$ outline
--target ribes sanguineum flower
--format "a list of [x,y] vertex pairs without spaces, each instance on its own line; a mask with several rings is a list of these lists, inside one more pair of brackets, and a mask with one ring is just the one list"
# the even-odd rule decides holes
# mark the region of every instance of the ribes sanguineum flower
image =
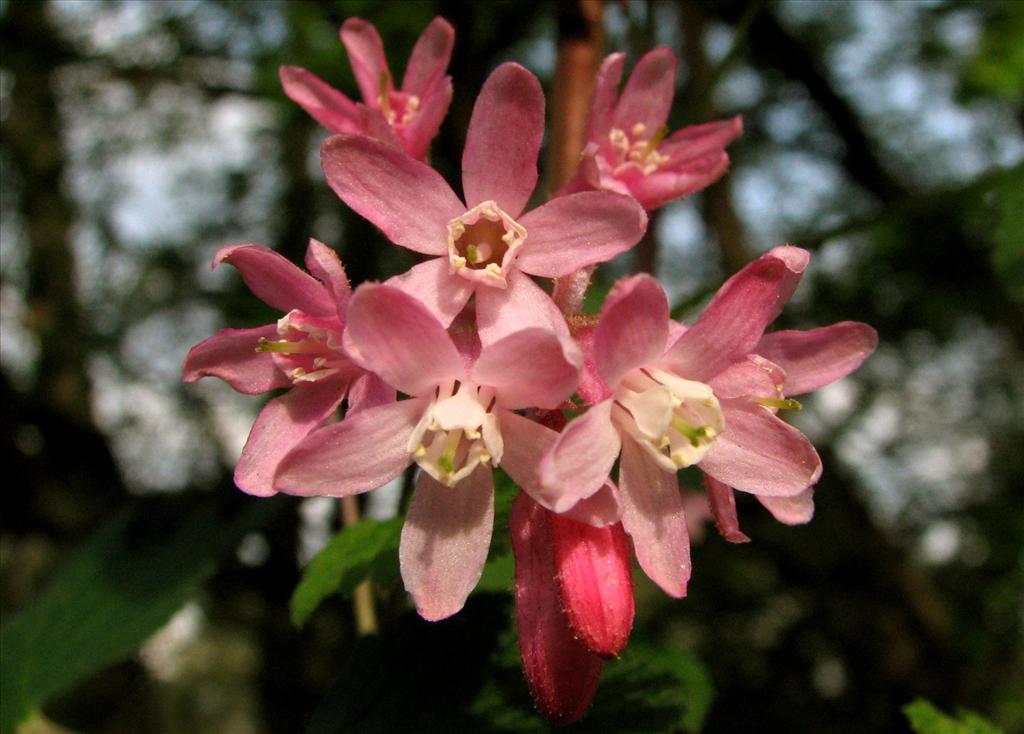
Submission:
[[423,160],[447,112],[452,96],[451,77],[445,74],[454,42],[454,31],[448,22],[438,16],[429,24],[415,45],[404,75],[401,88],[397,88],[387,63],[381,38],[374,26],[363,19],[349,18],[341,27],[340,36],[348,52],[355,78],[363,98],[363,103],[356,103],[305,69],[292,66],[281,66],[280,77],[285,93],[328,129],[336,133],[351,133],[369,136],[400,148],[415,158]]
[[[575,389],[582,357],[572,340],[540,328],[521,329],[487,346],[461,332],[456,340],[421,302],[394,287],[366,283],[355,291],[349,304],[344,346],[358,363],[410,398],[364,411],[314,432],[282,461],[273,486],[280,491],[301,495],[345,496],[372,489],[397,476],[414,461],[421,469],[401,537],[400,562],[403,579],[424,619],[442,619],[460,610],[480,576],[489,546],[493,520],[493,466],[500,465],[522,488],[550,507],[550,496],[540,492],[536,480],[537,462],[556,439],[554,431],[513,412],[526,407],[555,408]],[[572,506],[555,503],[562,510]]]

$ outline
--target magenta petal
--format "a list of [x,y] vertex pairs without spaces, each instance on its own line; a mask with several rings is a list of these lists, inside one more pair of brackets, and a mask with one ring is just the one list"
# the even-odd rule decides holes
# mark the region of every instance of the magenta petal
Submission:
[[462,159],[463,188],[467,206],[471,208],[484,201],[493,200],[510,216],[516,217],[522,212],[536,185],[538,175],[537,160],[544,128],[544,98],[540,83],[534,75],[518,64],[506,62],[493,71],[482,87],[474,106]]
[[432,141],[437,134],[449,108],[453,93],[451,78],[445,78],[438,83],[437,88],[423,99],[420,109],[410,122],[403,128],[401,134],[404,140],[405,148],[409,155],[419,160],[423,160],[426,156]]
[[706,382],[730,363],[752,352],[763,334],[765,328],[777,315],[782,305],[791,295],[802,270],[792,270],[797,253],[808,254],[797,248],[775,248],[734,275],[724,284],[693,326],[686,330],[663,357],[661,364],[684,378]]
[[587,138],[589,142],[600,144],[604,143],[611,128],[620,83],[625,61],[625,54],[620,52],[608,55],[602,62],[596,81],[588,121],[588,129]]
[[638,61],[631,74],[621,95],[614,116],[613,125],[629,133],[638,122],[646,127],[646,136],[652,136],[659,127],[666,121],[675,91],[676,56],[668,47],[660,46],[647,53]]
[[444,619],[461,610],[480,578],[489,548],[494,516],[494,498],[492,468],[482,464],[453,487],[442,485],[425,472],[420,472],[401,535],[399,554],[401,573],[406,589],[412,596],[420,616],[429,621]]
[[778,365],[758,355],[752,355],[747,358],[728,366],[708,382],[717,398],[722,399],[747,397],[780,398],[783,394],[783,387],[787,380],[787,375]]
[[359,411],[394,402],[397,398],[395,389],[383,382],[377,375],[365,371],[353,381],[346,396],[347,408],[346,415],[350,416]]
[[546,329],[528,328],[514,333],[484,347],[471,372],[470,381],[495,388],[499,404],[510,409],[533,407],[552,409],[557,407],[572,394],[577,384],[582,355],[575,343],[567,337],[561,337]]
[[444,74],[449,62],[454,43],[454,28],[442,17],[435,17],[419,37],[410,56],[402,82],[402,91],[417,96],[422,100],[432,90]]
[[765,508],[769,510],[776,520],[788,525],[806,524],[812,519],[814,512],[814,488],[812,487],[792,497],[773,497],[758,495],[757,498]]
[[618,488],[610,481],[606,481],[599,490],[592,495],[582,499],[566,512],[560,513],[563,517],[591,525],[595,527],[605,527],[611,524],[619,522],[621,518],[621,507]]
[[563,430],[553,448],[549,451],[540,464],[540,480],[546,494],[551,493],[560,498],[560,505],[554,508],[560,512],[566,510],[579,500],[595,493],[604,485],[619,453],[621,442],[619,434],[611,420],[612,400],[607,400],[593,406],[581,416],[571,421]]
[[507,288],[480,287],[476,291],[476,318],[482,344],[490,344],[524,328],[545,328],[563,336],[569,337],[569,330],[564,317],[549,295],[524,273],[514,270],[509,274]]
[[416,299],[397,289],[386,285],[367,283],[357,288],[350,301],[344,343],[346,350],[356,362],[377,374],[389,384],[410,395],[424,395],[441,382],[465,378],[463,361],[442,324]]
[[513,503],[510,519],[513,552],[516,566],[515,581],[516,616],[520,651],[528,684],[536,705],[546,717],[559,724],[569,724],[583,716],[594,697],[603,664],[601,658],[591,652],[575,635],[562,611],[563,605],[558,585],[552,582],[556,575],[550,524],[551,513],[535,503],[526,495],[520,494]]
[[335,303],[321,283],[279,254],[263,246],[247,244],[221,248],[215,255],[213,263],[214,268],[222,262],[227,262],[238,269],[250,290],[264,302],[286,313],[296,308],[312,316],[336,316]]
[[550,521],[558,579],[565,612],[571,626],[588,649],[605,658],[617,656],[624,648],[631,632],[634,616],[634,602],[632,581],[630,543],[620,523],[600,529],[552,514]]
[[206,376],[214,376],[225,380],[236,390],[245,394],[257,394],[292,385],[292,381],[278,368],[269,354],[257,352],[256,348],[261,339],[276,339],[278,335],[276,324],[272,324],[252,329],[240,330],[226,329],[192,347],[184,361],[182,369],[184,382],[190,383]]
[[675,474],[661,468],[632,439],[625,439],[622,446],[619,485],[623,527],[632,538],[638,562],[649,578],[672,597],[685,597],[691,572],[689,536],[682,497]]
[[710,510],[715,519],[716,525],[723,538],[732,543],[743,543],[750,542],[750,538],[740,530],[734,492],[732,488],[704,473],[704,480],[707,491],[707,499]]
[[282,66],[279,70],[280,81],[287,96],[294,101],[323,126],[335,133],[361,133],[358,108],[354,102],[307,70],[293,66]]
[[337,379],[298,385],[283,396],[271,400],[260,413],[251,430],[234,473],[235,484],[245,492],[259,496],[268,496],[275,493],[273,482],[275,472],[282,459],[311,432],[331,416],[339,406],[345,393],[346,383]]
[[527,493],[538,503],[551,510],[560,511],[570,507],[577,501],[578,497],[563,494],[543,487],[539,481],[538,467],[543,457],[551,448],[559,437],[558,433],[540,424],[511,412],[502,410],[498,414],[504,445],[501,467],[520,488]]
[[699,464],[700,468],[714,478],[736,489],[759,495],[790,497],[799,493],[816,482],[821,475],[821,462],[812,444],[800,431],[781,420],[766,408],[741,400],[721,400],[725,421],[725,429]]
[[473,287],[470,282],[449,272],[449,263],[446,257],[432,259],[416,265],[405,273],[393,277],[386,281],[386,285],[396,288],[412,296],[422,303],[445,327],[449,326],[466,304],[473,292]]
[[386,59],[382,40],[375,27],[370,23],[359,18],[349,18],[343,24],[340,30],[340,37],[347,50],[354,75],[364,100],[368,105],[379,106],[381,74],[387,74],[387,88],[393,91],[394,85]]
[[664,352],[668,331],[669,308],[665,293],[655,279],[648,275],[638,275],[618,281],[603,304],[599,323],[594,331],[594,360],[604,382],[610,386],[617,385],[621,378],[631,369],[653,363]]
[[384,143],[358,136],[341,135],[330,138],[322,145],[322,166],[329,185],[345,203],[376,226],[393,242],[414,251],[434,255],[447,254],[447,223],[465,211],[465,207],[440,175],[429,166]]
[[424,399],[410,399],[369,408],[346,416],[344,420],[313,432],[281,461],[274,482],[274,490],[301,496],[343,496],[355,494],[379,487],[398,476],[411,462],[407,443],[427,404]]
[[604,191],[587,191],[556,198],[521,217],[520,222],[527,231],[527,237],[518,257],[518,267],[525,272],[544,277],[561,277],[589,265],[607,261],[636,244],[644,234],[647,224],[647,216],[642,207],[631,197]]
[[339,257],[333,249],[315,239],[310,239],[305,260],[306,266],[310,273],[330,289],[336,304],[337,315],[342,324],[345,324],[347,304],[351,294],[351,286]]
[[741,134],[743,130],[742,117],[738,115],[729,119],[689,126],[673,133],[659,148],[659,152],[670,157],[667,166],[674,167],[721,151]]
[[797,395],[810,392],[833,382],[855,370],[877,348],[878,336],[874,329],[866,324],[848,321],[821,328],[804,331],[780,331],[765,335],[758,344],[755,352],[783,367],[786,373],[786,394]]

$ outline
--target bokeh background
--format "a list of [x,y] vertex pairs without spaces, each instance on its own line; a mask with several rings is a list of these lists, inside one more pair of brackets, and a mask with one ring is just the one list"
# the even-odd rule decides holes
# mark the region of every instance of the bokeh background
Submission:
[[[225,243],[262,242],[298,262],[311,235],[337,248],[354,282],[387,277],[414,262],[336,200],[319,172],[318,145],[327,134],[285,97],[276,78],[279,64],[298,64],[358,97],[337,28],[353,14],[377,24],[396,74],[428,20],[440,13],[456,27],[454,100],[431,159],[453,184],[473,99],[487,73],[505,59],[524,63],[551,89],[559,33],[569,30],[567,3],[446,0],[419,2],[8,0],[0,3],[0,396],[3,480],[0,550],[4,725],[31,709],[40,732],[544,731],[516,664],[506,543],[482,591],[457,618],[432,626],[414,620],[391,567],[374,573],[382,635],[357,641],[350,598],[329,597],[299,629],[289,620],[289,599],[304,565],[341,526],[334,500],[255,500],[233,489],[229,473],[262,400],[238,395],[214,379],[182,386],[179,367],[187,348],[220,328],[263,324],[277,317],[250,295],[232,268],[209,269],[210,256]],[[632,643],[620,660],[609,662],[595,708],[579,729],[593,731],[909,732],[901,707],[920,696],[944,709],[971,708],[1009,732],[1024,731],[1024,168],[1024,3],[1011,0],[773,2],[638,0],[604,6],[605,49],[627,51],[631,61],[658,43],[669,44],[682,58],[671,127],[742,113],[746,134],[730,147],[733,168],[716,186],[658,211],[640,248],[598,271],[603,287],[635,269],[658,274],[682,317],[693,317],[724,277],[776,243],[790,242],[813,250],[811,269],[777,326],[799,329],[851,318],[874,324],[882,339],[877,354],[855,375],[810,397],[792,420],[814,440],[825,462],[814,522],[798,529],[779,525],[755,502],[739,497],[741,524],[753,543],[731,546],[709,526],[695,549],[690,597],[670,601],[637,574],[638,615]]]

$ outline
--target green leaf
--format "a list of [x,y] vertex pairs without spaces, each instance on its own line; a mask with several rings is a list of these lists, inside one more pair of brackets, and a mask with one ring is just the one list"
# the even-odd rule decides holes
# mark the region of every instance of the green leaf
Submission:
[[302,579],[293,593],[290,604],[292,622],[301,628],[324,599],[335,593],[350,594],[359,583],[372,576],[383,582],[385,576],[389,583],[393,578],[394,559],[397,555],[402,519],[396,518],[384,522],[365,519],[335,535],[327,545],[305,568]]
[[283,500],[273,499],[247,503],[245,509],[226,519],[216,508],[208,506],[193,513],[181,526],[167,530],[165,514],[153,511],[153,502],[140,502],[133,510],[123,512],[94,535],[59,573],[45,591],[11,619],[0,632],[0,647],[4,651],[0,668],[0,732],[11,732],[31,715],[35,709],[93,673],[113,663],[128,658],[188,600],[246,534],[263,526],[285,505]]
[[903,707],[903,711],[907,718],[913,731],[919,734],[1002,734],[1002,730],[998,727],[977,714],[966,710],[958,710],[958,719],[945,714],[928,701],[920,698]]

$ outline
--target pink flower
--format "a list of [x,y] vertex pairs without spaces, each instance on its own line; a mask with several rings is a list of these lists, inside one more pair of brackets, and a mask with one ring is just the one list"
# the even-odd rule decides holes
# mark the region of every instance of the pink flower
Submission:
[[335,133],[353,133],[372,137],[400,148],[415,158],[423,160],[447,112],[452,96],[451,77],[445,74],[454,42],[454,31],[447,21],[437,16],[426,28],[413,49],[400,90],[395,88],[394,80],[387,63],[381,38],[373,25],[361,19],[349,18],[340,29],[341,39],[348,52],[356,80],[365,103],[356,103],[305,69],[292,66],[282,66],[279,75],[286,94],[319,122]]
[[277,323],[251,329],[222,331],[192,348],[183,363],[183,380],[190,383],[210,374],[223,379],[240,392],[252,395],[290,386],[288,393],[269,402],[256,419],[234,473],[235,484],[244,491],[259,496],[273,495],[272,479],[279,461],[311,431],[332,416],[347,396],[350,414],[367,407],[394,400],[394,391],[347,358],[341,347],[350,288],[342,266],[333,250],[315,240],[310,241],[305,261],[312,275],[308,275],[279,254],[259,245],[240,245],[221,248],[214,257],[213,267],[225,261],[238,268],[250,289],[266,303],[287,312]]
[[291,494],[345,496],[373,489],[398,475],[413,461],[421,470],[400,540],[401,574],[421,616],[432,621],[457,613],[480,577],[489,546],[493,520],[492,466],[500,465],[519,485],[545,505],[565,511],[573,506],[540,491],[536,481],[537,463],[558,437],[555,432],[512,411],[528,407],[554,408],[571,394],[577,382],[581,356],[574,342],[544,329],[523,329],[481,349],[480,342],[457,333],[457,342],[418,300],[389,285],[365,284],[356,290],[349,305],[345,344],[353,359],[411,398],[358,412],[343,422],[316,430],[286,457],[278,469],[274,488]]
[[676,56],[668,47],[658,47],[649,52],[638,61],[621,95],[617,94],[625,59],[622,53],[611,54],[604,61],[599,72],[590,112],[587,143],[582,155],[577,176],[562,189],[561,194],[590,189],[603,189],[631,195],[649,212],[675,199],[703,189],[718,179],[728,167],[729,159],[723,148],[742,133],[742,117],[687,127],[669,135],[666,123],[675,91]]
[[669,595],[684,596],[690,571],[688,531],[675,471],[696,463],[708,477],[712,502],[721,500],[718,484],[758,495],[775,513],[797,515],[821,471],[820,459],[807,438],[775,415],[778,409],[799,407],[788,397],[817,389],[851,372],[874,350],[878,337],[868,325],[845,321],[819,330],[763,333],[794,290],[809,260],[807,251],[785,245],[774,249],[728,280],[692,327],[684,328],[669,322],[666,296],[654,279],[643,275],[625,279],[610,293],[589,341],[594,375],[580,385],[592,407],[568,425],[541,464],[541,483],[548,491],[581,498],[603,486],[616,458],[620,456],[619,486],[623,526],[632,538],[639,564]]
[[538,178],[536,163],[544,126],[544,98],[538,79],[522,67],[508,62],[495,70],[484,84],[473,110],[462,160],[464,203],[436,171],[390,147],[355,136],[341,135],[325,141],[321,157],[328,182],[343,201],[378,227],[393,243],[433,257],[388,282],[419,299],[447,326],[474,293],[480,338],[486,345],[529,324],[567,334],[564,319],[550,298],[526,274],[555,278],[611,258],[635,244],[643,234],[647,220],[643,209],[631,198],[608,192],[586,192],[558,198],[522,215]]

